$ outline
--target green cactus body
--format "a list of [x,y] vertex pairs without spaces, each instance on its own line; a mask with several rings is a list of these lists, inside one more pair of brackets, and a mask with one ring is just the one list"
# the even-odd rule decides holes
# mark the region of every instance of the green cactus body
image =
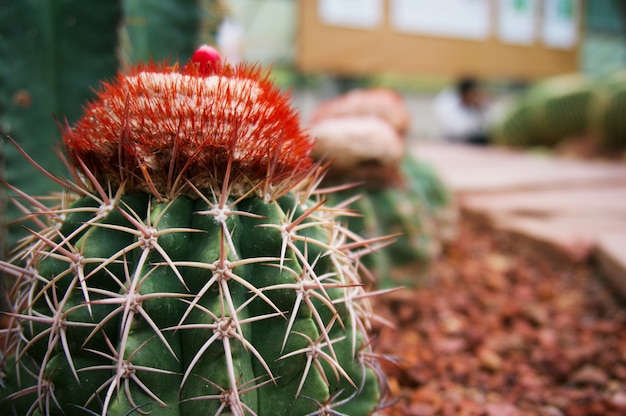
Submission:
[[534,146],[553,147],[559,144],[562,140],[583,135],[588,131],[589,114],[594,94],[592,86],[586,78],[577,74],[572,74],[553,78],[537,84],[520,96],[515,104],[511,106],[509,113],[504,119],[496,134],[500,143],[516,146]]
[[626,71],[619,71],[597,83],[596,92],[593,103],[591,119],[592,132],[599,137],[605,150],[612,152],[626,149],[626,121],[623,116],[626,109]]
[[536,137],[538,137],[537,124],[534,120],[534,112],[532,107],[519,103],[508,103],[511,107],[504,118],[495,128],[495,139],[497,143],[510,146],[519,147],[527,146],[536,143]]
[[[406,139],[390,124],[378,116],[356,115],[321,117],[311,126],[316,139],[313,155],[319,160],[331,160],[323,182],[324,186],[335,187],[337,191],[328,196],[330,204],[350,209],[339,219],[345,223],[347,228],[372,242],[363,252],[370,252],[376,247],[376,254],[362,258],[362,263],[372,273],[377,285],[382,288],[396,288],[400,285],[419,286],[427,272],[430,260],[438,253],[454,224],[455,210],[445,187],[431,167],[415,158],[407,149]],[[380,112],[388,111],[383,102]],[[346,112],[350,107],[337,107]]]
[[302,131],[287,98],[262,77],[258,68],[209,66],[197,61],[182,68],[145,67],[104,85],[82,119],[63,134],[75,179],[52,210],[25,196],[39,227],[10,260],[0,266],[18,279],[10,293],[14,310],[5,337],[0,413],[10,415],[210,415],[217,414],[250,415],[369,414],[380,404],[381,377],[367,334],[373,314],[360,277],[360,257],[368,242],[342,227],[336,219],[345,211],[327,206],[324,196],[314,192],[319,172],[308,156],[312,142]]
[[616,91],[612,96],[603,118],[603,137],[606,147],[611,150],[622,150],[626,148],[626,122],[623,116],[626,110],[626,89],[623,85],[620,90]]
[[440,251],[444,238],[445,230],[454,226],[454,221],[449,215],[454,210],[450,195],[432,168],[407,154],[399,165],[401,181],[382,187],[369,187],[365,185],[340,191],[331,196],[331,202],[336,204],[359,197],[349,205],[358,214],[344,217],[348,224],[348,228],[367,238],[375,239],[379,235],[394,235],[396,240],[392,245],[382,242],[376,253],[363,259],[364,264],[376,275],[380,287],[396,287],[401,284],[411,286],[420,285],[420,278],[428,269],[429,262]]

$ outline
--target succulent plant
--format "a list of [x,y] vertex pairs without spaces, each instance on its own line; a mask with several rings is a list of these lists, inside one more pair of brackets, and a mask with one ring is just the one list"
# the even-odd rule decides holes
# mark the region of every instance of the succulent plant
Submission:
[[568,139],[578,137],[588,132],[589,115],[594,94],[594,89],[591,83],[584,76],[577,74],[572,74],[551,78],[536,84],[523,93],[512,102],[507,113],[496,130],[496,139],[499,143],[514,146],[534,146],[553,147]]
[[[80,115],[82,102],[92,97],[92,89],[100,79],[115,76],[118,64],[116,57],[117,37],[122,11],[121,1],[109,1],[91,4],[78,0],[67,0],[50,3],[33,0],[4,0],[0,12],[0,136],[8,134],[52,173],[59,175],[66,173],[65,167],[53,151],[58,135],[58,129],[51,113],[60,119],[74,120]],[[15,148],[11,146],[2,146],[0,162],[0,177],[32,195],[42,195],[55,185],[42,175],[38,176],[35,168],[22,160]],[[0,252],[5,253],[5,249],[26,235],[21,227],[11,225],[23,214],[12,203],[0,206]],[[9,199],[5,187],[0,187],[0,200]]]
[[103,84],[76,124],[63,127],[63,143],[72,179],[52,178],[66,190],[55,198],[56,206],[15,189],[21,204],[37,227],[0,268],[17,280],[9,292],[12,308],[4,335],[0,413],[4,415],[242,415],[371,414],[379,404],[384,383],[368,333],[375,318],[369,299],[378,292],[367,292],[361,260],[380,239],[365,240],[335,221],[344,211],[326,204],[327,197],[316,189],[324,170],[309,157],[314,142],[303,130],[287,95],[275,88],[259,67],[244,64],[234,67],[222,64],[210,48],[202,47],[187,65],[140,65]]
[[393,288],[401,285],[414,287],[422,285],[428,272],[430,261],[441,252],[443,245],[453,237],[455,230],[457,213],[451,201],[451,197],[438,176],[431,167],[407,154],[398,166],[397,180],[384,186],[370,186],[363,184],[338,191],[329,196],[329,201],[333,204],[341,205],[344,200],[351,203],[345,207],[353,210],[352,214],[340,217],[349,229],[367,238],[373,238],[378,235],[391,235],[396,237],[393,244],[380,243],[375,254],[364,258],[363,262],[374,275],[380,288]]
[[596,86],[596,92],[593,103],[591,120],[592,132],[598,136],[605,151],[612,153],[626,149],[626,120],[623,113],[626,109],[626,71],[618,71],[598,82]]
[[375,255],[363,259],[364,264],[375,274],[378,286],[382,288],[392,288],[401,285],[418,286],[428,270],[429,261],[438,254],[454,228],[456,211],[451,201],[451,196],[438,176],[431,167],[413,157],[407,150],[407,142],[391,124],[376,116],[353,115],[327,118],[316,121],[311,128],[316,138],[313,155],[317,159],[331,158],[332,162],[323,182],[324,186],[338,186],[339,190],[328,197],[330,202],[355,211],[339,217],[348,228],[370,240],[382,235],[393,235],[397,240],[391,245],[381,242]]
[[366,116],[375,116],[386,122],[398,132],[402,135],[407,133],[410,126],[411,116],[402,96],[393,90],[387,88],[377,87],[358,89],[351,90],[339,96],[321,103],[315,110],[311,116],[311,123],[315,124],[325,119],[343,117]]

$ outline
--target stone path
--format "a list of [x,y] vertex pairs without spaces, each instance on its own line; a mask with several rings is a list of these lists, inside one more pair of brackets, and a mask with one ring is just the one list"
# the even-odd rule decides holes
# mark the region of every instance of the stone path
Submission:
[[626,300],[626,165],[596,161],[585,161],[549,157],[545,155],[494,148],[486,148],[428,142],[416,142],[412,149],[416,157],[433,165],[456,196],[461,209],[484,219],[495,227],[531,241],[575,261],[597,261],[605,277]]

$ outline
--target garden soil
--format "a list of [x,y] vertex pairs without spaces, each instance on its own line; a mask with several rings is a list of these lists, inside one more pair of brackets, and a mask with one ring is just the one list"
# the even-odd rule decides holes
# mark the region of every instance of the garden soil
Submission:
[[389,376],[388,406],[379,412],[386,416],[596,416],[626,415],[626,307],[618,301],[592,264],[571,262],[551,255],[533,245],[525,245],[507,233],[499,232],[465,216],[460,220],[458,236],[434,262],[427,281],[417,288],[405,288],[375,300],[375,311],[396,327],[380,325],[377,329],[376,351],[387,356],[383,369]]

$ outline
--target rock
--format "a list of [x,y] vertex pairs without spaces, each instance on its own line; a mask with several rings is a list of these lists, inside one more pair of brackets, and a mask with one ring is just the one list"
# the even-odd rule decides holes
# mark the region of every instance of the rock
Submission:
[[549,319],[549,314],[546,308],[543,304],[535,303],[529,303],[524,306],[522,310],[522,315],[529,321],[533,324],[539,326],[543,326],[547,324]]
[[[590,260],[596,254],[595,247],[599,246],[597,253],[608,279],[622,297],[626,299],[626,205],[626,168],[623,164],[545,156],[495,147],[479,148],[470,146],[417,142],[412,151],[418,159],[431,164],[455,195],[463,211],[481,219],[488,224],[513,236],[516,242],[525,241],[532,247],[572,262],[582,262]],[[619,233],[622,237],[604,237]]]
[[503,365],[503,361],[499,354],[492,350],[484,348],[478,351],[478,357],[480,364],[482,368],[491,371],[496,371],[500,369]]
[[606,385],[609,380],[607,373],[602,369],[598,367],[591,365],[586,365],[574,372],[569,378],[569,382],[577,384],[586,384],[593,385],[602,386]]
[[487,416],[515,416],[519,414],[520,410],[515,405],[508,403],[491,403],[486,406],[486,412]]
[[442,319],[442,328],[445,333],[450,335],[457,334],[463,330],[464,324],[462,320],[455,316],[449,315]]

